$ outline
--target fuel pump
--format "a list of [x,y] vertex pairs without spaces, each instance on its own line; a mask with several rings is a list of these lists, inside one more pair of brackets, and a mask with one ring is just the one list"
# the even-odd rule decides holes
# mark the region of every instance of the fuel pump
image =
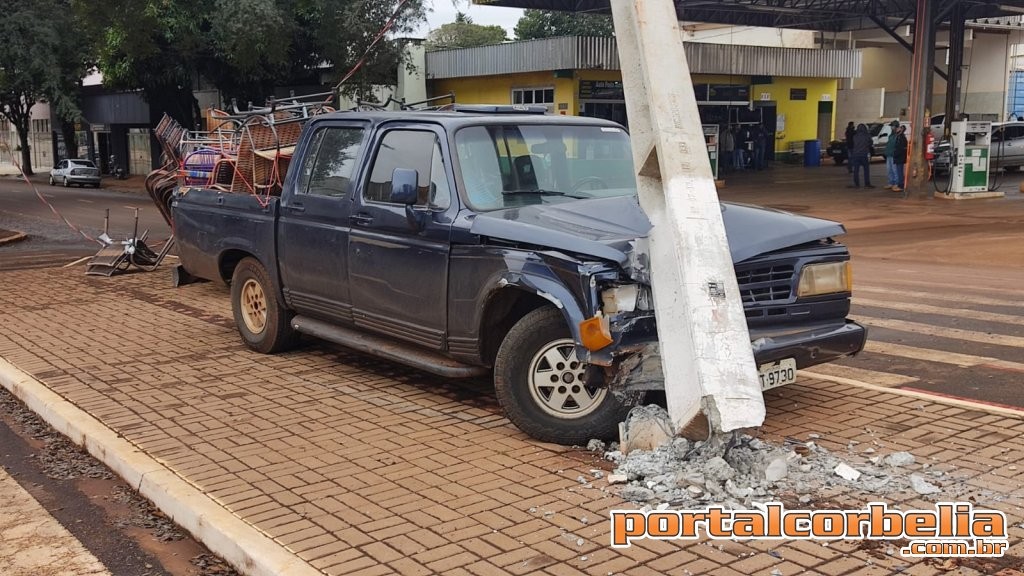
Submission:
[[943,192],[946,198],[973,198],[1003,196],[1003,193],[990,191],[990,147],[992,126],[990,122],[976,121],[956,121],[951,123],[950,178],[948,190]]

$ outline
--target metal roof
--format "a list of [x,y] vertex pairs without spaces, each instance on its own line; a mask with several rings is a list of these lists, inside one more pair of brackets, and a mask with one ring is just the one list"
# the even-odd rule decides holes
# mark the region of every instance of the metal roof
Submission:
[[[912,22],[915,15],[915,0],[674,0],[678,17],[682,21],[829,31],[843,31],[877,28],[877,19],[896,25]],[[609,13],[609,0],[473,0],[474,4],[537,9],[588,12]],[[965,17],[969,20],[1024,15],[1024,0],[959,0],[967,10]],[[929,0],[933,3],[937,21],[944,22],[958,0]]]
[[[558,70],[619,70],[620,66],[615,39],[590,37],[558,37],[479,47],[428,52],[426,56],[426,75],[428,79],[460,78]],[[803,49],[683,42],[691,73],[836,78],[861,76],[862,54],[856,50]]]

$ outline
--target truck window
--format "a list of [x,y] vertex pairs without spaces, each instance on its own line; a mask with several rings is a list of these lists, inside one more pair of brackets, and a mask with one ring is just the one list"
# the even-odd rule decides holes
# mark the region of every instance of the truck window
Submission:
[[345,196],[350,189],[352,174],[362,148],[363,129],[347,127],[327,127],[319,130],[314,134],[299,177],[297,192],[314,195],[329,196]]
[[432,131],[393,130],[386,133],[381,142],[364,194],[365,200],[373,202],[390,203],[393,171],[397,168],[417,170],[419,194],[417,204],[431,206],[442,209],[447,208],[450,204],[450,190],[444,169],[443,158],[437,138]]

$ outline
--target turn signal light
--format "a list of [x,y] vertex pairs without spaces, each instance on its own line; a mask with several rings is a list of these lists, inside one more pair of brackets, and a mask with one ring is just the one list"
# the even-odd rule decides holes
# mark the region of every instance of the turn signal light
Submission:
[[597,315],[579,323],[579,327],[581,342],[586,348],[592,351],[597,351],[611,344],[613,340],[611,336],[607,318],[601,315]]

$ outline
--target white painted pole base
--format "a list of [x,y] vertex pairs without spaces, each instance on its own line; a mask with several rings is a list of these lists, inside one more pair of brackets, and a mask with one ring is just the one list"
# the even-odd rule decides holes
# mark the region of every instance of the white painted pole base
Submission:
[[713,433],[762,425],[765,408],[705,142],[674,6],[671,0],[618,0],[611,2],[619,52],[636,169],[640,204],[653,224],[649,239],[653,291],[669,413],[677,433],[700,425],[702,411]]

